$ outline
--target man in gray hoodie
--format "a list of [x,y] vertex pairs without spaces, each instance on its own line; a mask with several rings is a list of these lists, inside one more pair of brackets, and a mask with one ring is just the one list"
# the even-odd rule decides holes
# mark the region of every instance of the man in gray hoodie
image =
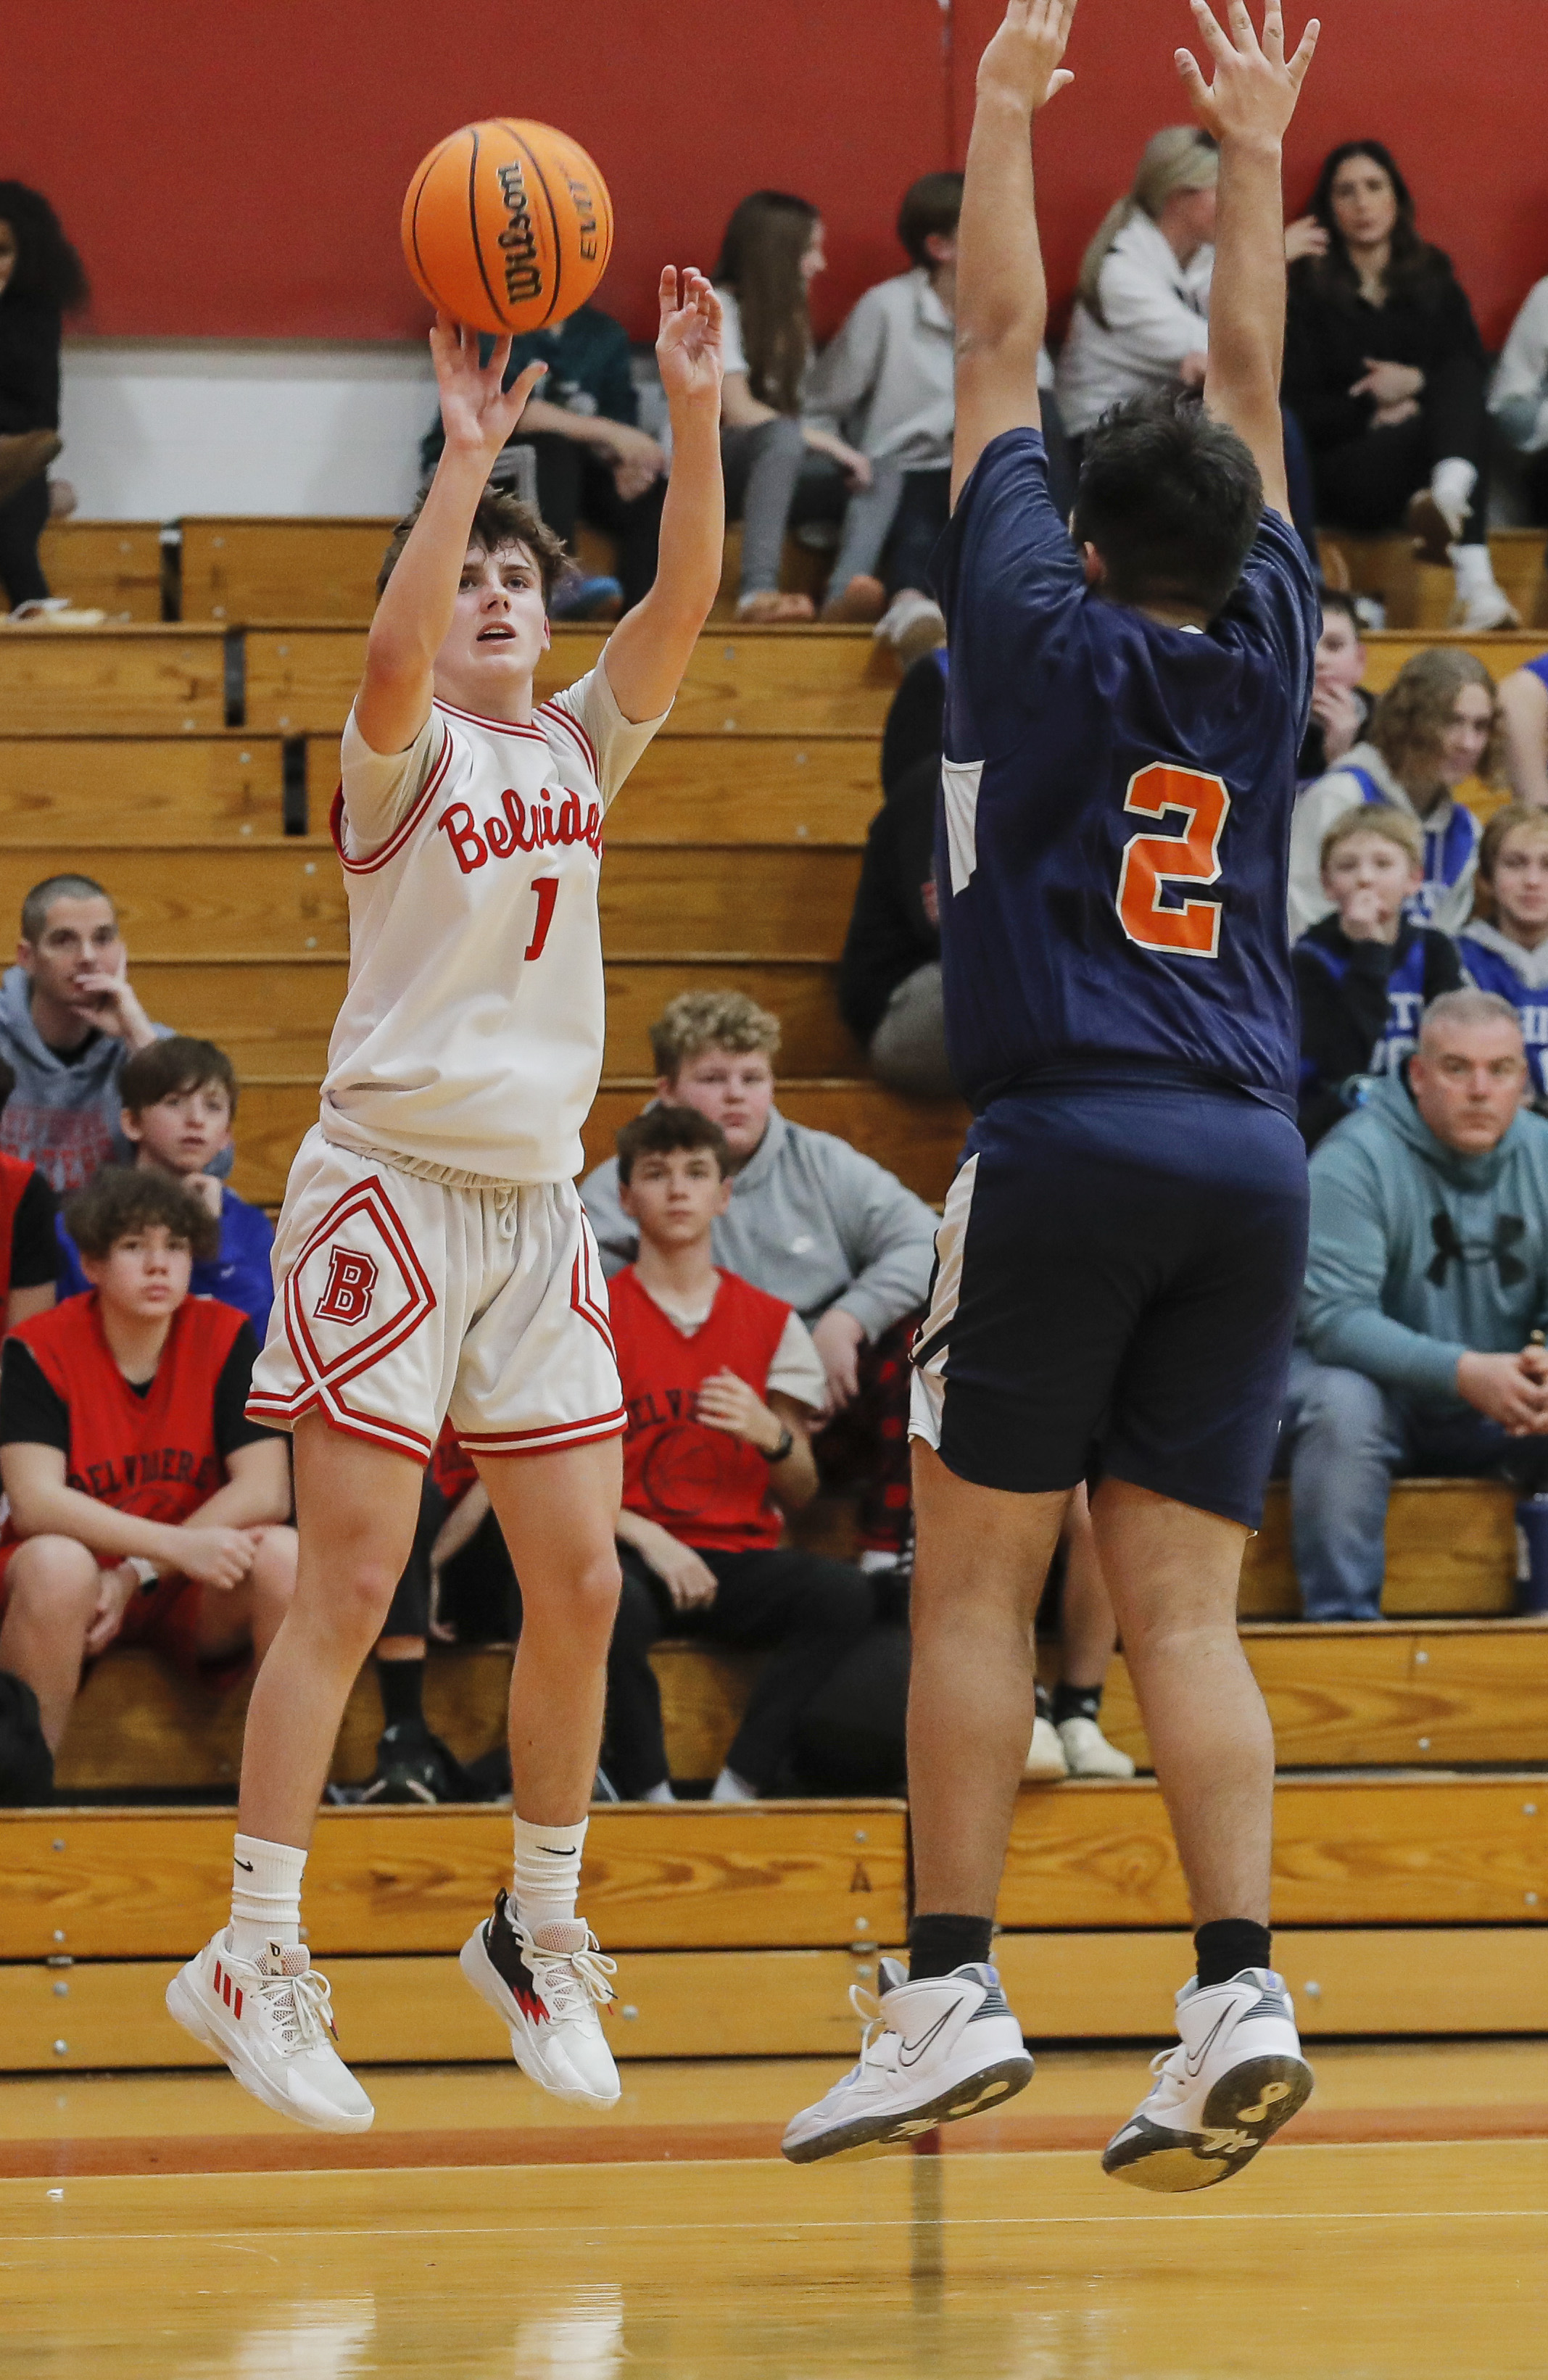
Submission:
[[[831,1420],[813,1444],[826,1485],[863,1473],[860,1542],[880,1567],[902,1549],[908,1525],[906,1330],[928,1295],[937,1218],[897,1177],[837,1136],[792,1123],[774,1108],[773,1060],[780,1040],[779,1020],[742,993],[719,991],[679,995],[651,1029],[660,1098],[697,1108],[722,1127],[735,1165],[729,1210],[713,1224],[714,1263],[791,1305],[811,1330],[825,1368]],[[616,1160],[610,1159],[586,1178],[581,1194],[609,1277],[635,1260],[638,1230],[619,1204]]]
[[1310,1245],[1281,1448],[1291,1475],[1294,1557],[1309,1621],[1380,1620],[1389,1482],[1397,1474],[1509,1475],[1532,1489],[1548,1475],[1548,1355],[1530,1337],[1548,1321],[1548,1123],[1524,1109],[1529,1076],[1516,1010],[1497,995],[1469,990],[1444,994],[1427,1009],[1408,1078],[1382,1077],[1365,1106],[1326,1135],[1311,1160]]
[[80,875],[53,876],[30,890],[23,904],[18,961],[0,979],[0,1052],[15,1072],[16,1087],[0,1119],[0,1148],[35,1163],[57,1194],[81,1189],[106,1162],[134,1163],[134,1149],[122,1135],[119,1074],[129,1057],[173,1029],[150,1021],[128,982],[127,953],[112,901],[101,885]]

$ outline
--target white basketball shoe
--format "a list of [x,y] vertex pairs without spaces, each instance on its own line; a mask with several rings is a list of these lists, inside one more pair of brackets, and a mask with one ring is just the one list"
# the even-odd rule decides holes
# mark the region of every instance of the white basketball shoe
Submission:
[[241,2086],[275,2111],[315,2129],[339,2132],[364,2131],[373,2123],[373,2105],[336,2052],[329,1982],[311,1967],[307,1949],[271,1943],[256,1962],[237,1957],[228,1948],[224,1928],[170,1982],[165,1996],[168,2011],[195,2039],[219,2053]]
[[1095,1718],[1078,1714],[1061,1722],[1056,1730],[1072,1777],[1131,1779],[1137,1772],[1134,1760],[1106,1739]]
[[1152,2062],[1156,2082],[1127,2123],[1112,2138],[1102,2158],[1104,2172],[1158,2193],[1202,2189],[1234,2176],[1304,2105],[1313,2090],[1313,2073],[1302,2056],[1290,1997],[1280,1975],[1268,1969],[1245,1969],[1225,1984],[1202,1989],[1192,1980],[1176,1996],[1180,2046]]
[[603,1956],[583,1920],[552,1921],[531,1932],[522,1925],[506,1892],[499,1892],[492,1915],[464,1944],[459,1961],[467,1980],[508,2027],[515,2061],[529,2077],[559,2098],[593,2107],[613,2107],[622,2095],[619,2077],[601,2024],[599,2010],[615,1997],[609,1980],[616,1962]]
[[901,1962],[884,1957],[879,1965],[880,1998],[852,1986],[850,2000],[865,2022],[859,2061],[817,2103],[793,2118],[781,2143],[785,2157],[798,2163],[907,2142],[944,2122],[959,2119],[1017,2094],[1032,2079],[1033,2064],[992,1963],[964,1963],[947,1976],[910,1982]]

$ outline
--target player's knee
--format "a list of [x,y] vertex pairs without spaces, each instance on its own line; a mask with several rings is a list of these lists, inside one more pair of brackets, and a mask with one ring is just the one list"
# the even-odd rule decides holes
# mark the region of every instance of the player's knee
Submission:
[[396,1588],[398,1573],[383,1561],[364,1557],[339,1565],[323,1603],[323,1623],[328,1632],[367,1650],[378,1638]]
[[288,1526],[277,1525],[266,1529],[255,1555],[252,1574],[254,1593],[272,1609],[284,1612],[293,1599],[297,1577],[299,1541],[296,1532]]
[[[620,1601],[621,1571],[611,1542],[604,1548],[579,1550],[570,1566],[552,1585],[542,1599],[551,1614],[580,1640],[596,1640],[604,1647],[611,1638]],[[528,1597],[527,1608],[530,1614],[533,1600]]]
[[95,1554],[78,1541],[60,1536],[43,1535],[27,1540],[12,1557],[9,1568],[9,1609],[18,1614],[55,1625],[85,1621],[94,1608],[98,1591],[99,1567]]

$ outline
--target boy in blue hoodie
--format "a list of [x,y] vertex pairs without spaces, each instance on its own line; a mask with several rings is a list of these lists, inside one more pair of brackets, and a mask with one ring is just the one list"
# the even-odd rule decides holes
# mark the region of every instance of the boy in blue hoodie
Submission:
[[1311,1208],[1308,1264],[1283,1434],[1292,1487],[1293,1548],[1307,1620],[1379,1621],[1384,1572],[1384,1528],[1390,1480],[1402,1473],[1510,1475],[1530,1488],[1548,1474],[1548,1355],[1530,1338],[1548,1322],[1548,1123],[1523,1109],[1529,1076],[1518,1018],[1498,996],[1467,989],[1444,995],[1427,1009],[1408,1073],[1378,1079],[1365,1106],[1336,1126],[1320,1145],[1310,1165]]
[[[122,1135],[134,1151],[134,1163],[180,1180],[206,1205],[220,1225],[220,1245],[214,1257],[194,1263],[190,1293],[216,1298],[248,1314],[262,1344],[273,1300],[271,1256],[274,1233],[265,1213],[239,1197],[212,1169],[228,1151],[238,1093],[231,1060],[209,1041],[177,1036],[154,1041],[129,1059],[119,1076]],[[57,1224],[59,1249],[58,1295],[62,1299],[89,1288],[73,1243],[61,1217]]]

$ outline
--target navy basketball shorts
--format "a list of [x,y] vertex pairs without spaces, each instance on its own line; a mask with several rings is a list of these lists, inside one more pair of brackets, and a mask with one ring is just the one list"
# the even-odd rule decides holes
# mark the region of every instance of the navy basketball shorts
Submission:
[[964,1481],[1016,1493],[1050,1492],[1109,1475],[1256,1529],[1274,1454],[1307,1250],[1307,1158],[1297,1126],[1283,1113],[1244,1095],[1184,1087],[1079,1085],[1006,1096],[976,1120],[943,1213],[929,1312],[916,1341],[910,1427]]

